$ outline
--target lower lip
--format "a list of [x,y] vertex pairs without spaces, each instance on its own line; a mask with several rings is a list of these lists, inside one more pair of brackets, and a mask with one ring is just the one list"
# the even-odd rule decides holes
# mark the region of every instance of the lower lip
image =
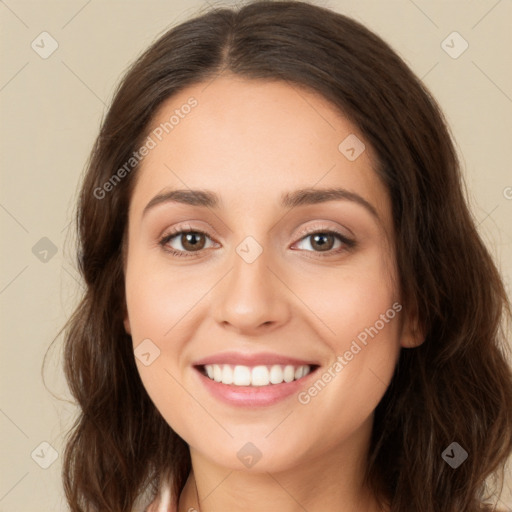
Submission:
[[223,384],[213,380],[201,373],[200,369],[194,368],[201,382],[212,395],[223,402],[232,405],[247,407],[269,406],[279,402],[299,392],[309,380],[312,374],[316,374],[317,367],[304,377],[287,383],[275,384],[270,384],[266,386],[239,386]]

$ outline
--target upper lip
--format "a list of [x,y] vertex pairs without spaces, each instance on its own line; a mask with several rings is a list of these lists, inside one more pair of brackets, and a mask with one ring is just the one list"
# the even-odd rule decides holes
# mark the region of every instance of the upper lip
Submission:
[[192,366],[201,366],[213,364],[225,364],[249,366],[268,365],[288,365],[299,366],[306,365],[315,366],[319,364],[310,360],[302,360],[292,357],[268,352],[252,353],[243,353],[230,351],[214,354],[200,359],[194,362]]

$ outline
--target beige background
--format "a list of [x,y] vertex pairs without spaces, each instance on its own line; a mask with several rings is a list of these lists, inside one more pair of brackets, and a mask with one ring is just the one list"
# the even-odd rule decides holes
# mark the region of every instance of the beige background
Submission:
[[[1,129],[0,136],[1,181],[0,216],[2,243],[0,270],[1,345],[0,402],[1,451],[0,464],[0,512],[66,511],[60,480],[60,456],[45,470],[34,461],[50,461],[46,441],[60,454],[75,411],[72,405],[54,398],[43,385],[41,374],[42,357],[61,326],[72,311],[80,291],[74,260],[73,240],[67,229],[73,214],[78,182],[100,123],[123,70],[163,31],[208,7],[204,1],[81,0],[51,1],[0,0],[1,45],[0,94]],[[389,42],[429,87],[445,112],[461,154],[475,218],[484,237],[492,249],[510,288],[512,269],[512,171],[512,74],[511,59],[512,37],[512,3],[508,0],[429,1],[328,0],[318,3],[358,19]],[[49,355],[47,385],[58,397],[69,399],[62,376],[59,337]],[[442,41],[455,30],[470,44],[467,50],[455,60],[441,48]],[[56,51],[44,60],[30,45],[45,30],[59,43]],[[45,254],[31,249],[45,236],[57,249],[56,255]],[[512,482],[509,478],[500,506],[512,510]],[[460,41],[453,44],[460,50]]]

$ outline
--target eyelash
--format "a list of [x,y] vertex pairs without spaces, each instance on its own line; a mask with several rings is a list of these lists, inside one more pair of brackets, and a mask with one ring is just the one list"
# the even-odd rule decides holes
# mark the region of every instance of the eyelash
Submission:
[[[302,241],[303,239],[316,234],[333,235],[344,244],[345,247],[339,248],[336,250],[329,250],[324,253],[316,251],[305,251],[308,252],[313,252],[317,254],[322,258],[332,256],[355,247],[356,242],[335,230],[330,228],[316,227],[312,229],[308,229],[302,233],[298,241]],[[178,228],[163,236],[159,241],[159,244],[165,252],[177,257],[194,257],[206,248],[196,252],[178,251],[180,250],[170,249],[166,247],[171,240],[179,235],[190,233],[201,234],[211,239],[207,233],[198,229],[187,229],[185,230]]]

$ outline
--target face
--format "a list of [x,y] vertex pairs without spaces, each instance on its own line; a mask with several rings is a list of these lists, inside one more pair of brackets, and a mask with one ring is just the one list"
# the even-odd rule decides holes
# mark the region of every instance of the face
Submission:
[[254,468],[263,471],[279,471],[352,445],[355,439],[368,439],[374,411],[389,384],[401,348],[415,344],[403,312],[397,283],[390,198],[373,169],[372,150],[358,129],[319,96],[287,83],[248,80],[226,75],[208,84],[193,85],[165,102],[152,122],[147,143],[149,150],[138,172],[130,205],[125,273],[127,314],[124,327],[132,336],[138,370],[149,396],[170,426],[199,454],[210,462],[234,469],[250,468],[249,458],[261,456]]

